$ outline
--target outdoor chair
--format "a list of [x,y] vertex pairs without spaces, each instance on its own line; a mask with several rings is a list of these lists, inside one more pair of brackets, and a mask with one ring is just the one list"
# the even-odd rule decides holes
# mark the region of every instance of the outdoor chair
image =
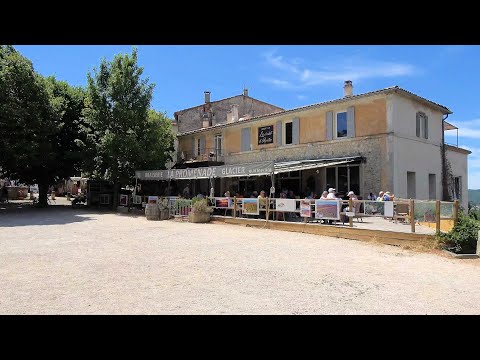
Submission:
[[394,213],[394,223],[397,223],[397,220],[401,220],[402,222],[407,223],[410,221],[409,210],[409,205],[407,204],[396,204],[396,207]]
[[357,220],[357,222],[363,222],[364,213],[363,215],[360,210],[361,210],[362,202],[360,201],[354,201],[354,218],[358,219]]
[[[355,201],[354,199],[353,204],[354,204],[353,209],[354,214],[353,218],[358,220],[356,221],[358,222],[363,222],[364,213],[363,215],[361,212],[362,201]],[[347,216],[341,216],[342,222],[344,226],[345,222],[348,222],[349,220]]]

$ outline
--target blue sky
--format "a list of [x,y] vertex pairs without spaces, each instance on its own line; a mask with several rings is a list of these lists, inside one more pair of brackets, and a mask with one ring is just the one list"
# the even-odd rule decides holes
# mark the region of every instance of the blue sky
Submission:
[[[343,97],[343,80],[352,80],[356,94],[396,85],[448,107],[454,112],[447,120],[459,127],[459,145],[472,151],[469,157],[469,189],[480,189],[480,108],[478,104],[480,77],[478,62],[480,55],[480,46],[407,46],[399,45],[377,46],[210,46],[195,45],[191,46],[138,46],[139,64],[144,67],[144,75],[155,84],[153,107],[172,116],[174,111],[203,103],[203,92],[209,89],[213,101],[239,94],[246,85],[251,96],[287,109]],[[115,54],[129,52],[132,46],[61,46],[23,45],[14,47],[32,61],[36,70],[44,75],[53,75],[74,85],[86,85],[86,74],[100,63],[101,58],[112,59]],[[446,131],[446,142],[456,143],[456,131]]]

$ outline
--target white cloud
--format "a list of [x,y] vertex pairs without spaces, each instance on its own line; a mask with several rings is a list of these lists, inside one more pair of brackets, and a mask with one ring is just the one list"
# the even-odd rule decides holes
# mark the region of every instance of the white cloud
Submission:
[[305,61],[299,58],[287,59],[280,55],[276,55],[276,51],[271,51],[263,54],[264,61],[278,74],[273,78],[262,78],[263,81],[284,89],[303,89],[309,87],[316,86],[328,83],[349,80],[355,81],[360,79],[386,77],[395,77],[411,75],[417,71],[413,65],[391,62],[362,59],[356,58],[355,62],[350,61],[350,59],[334,64],[327,64],[317,65],[321,68],[309,68],[304,65]]
[[285,89],[292,88],[293,86],[289,81],[278,79],[273,78],[269,78],[263,77],[265,78],[261,78],[261,82],[262,81],[266,83],[269,83],[279,88],[283,88]]
[[300,100],[306,100],[307,98],[307,96],[299,94],[298,96],[297,94],[297,99]]

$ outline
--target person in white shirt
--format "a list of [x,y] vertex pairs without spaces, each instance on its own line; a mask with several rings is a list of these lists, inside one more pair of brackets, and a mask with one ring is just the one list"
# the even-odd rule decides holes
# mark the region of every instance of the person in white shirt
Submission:
[[[354,192],[352,191],[351,190],[348,194],[349,199],[352,199],[353,201],[358,200],[358,199]],[[353,211],[353,209],[351,210],[350,209],[348,205],[344,210],[344,211],[348,212],[348,211]]]
[[328,191],[327,199],[330,200],[336,200],[337,198],[335,194],[336,194],[336,189],[332,188],[329,188]]
[[326,200],[328,195],[328,191],[323,191],[322,196],[321,195],[320,199],[325,200]]

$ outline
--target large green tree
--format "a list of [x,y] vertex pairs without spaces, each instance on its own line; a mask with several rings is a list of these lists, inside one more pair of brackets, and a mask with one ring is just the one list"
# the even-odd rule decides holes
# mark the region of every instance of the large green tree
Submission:
[[28,183],[39,183],[39,206],[46,206],[48,186],[64,177],[73,175],[77,170],[81,160],[81,156],[78,139],[78,131],[84,99],[84,92],[79,88],[73,88],[64,82],[57,81],[52,77],[45,79],[34,71],[31,61],[24,57],[11,46],[0,46],[0,160],[1,176],[7,176]]
[[149,83],[148,79],[142,79],[143,68],[137,65],[137,51],[134,47],[132,54],[122,54],[116,55],[112,62],[103,59],[98,69],[94,69],[94,74],[89,73],[84,115],[86,124],[85,129],[87,136],[85,143],[85,157],[84,168],[92,177],[111,181],[115,183],[114,205],[118,200],[118,192],[121,185],[132,185],[134,181],[135,170],[142,169],[163,169],[170,156],[173,146],[174,136],[170,128],[170,121],[164,113],[159,113],[150,109],[154,85]]

